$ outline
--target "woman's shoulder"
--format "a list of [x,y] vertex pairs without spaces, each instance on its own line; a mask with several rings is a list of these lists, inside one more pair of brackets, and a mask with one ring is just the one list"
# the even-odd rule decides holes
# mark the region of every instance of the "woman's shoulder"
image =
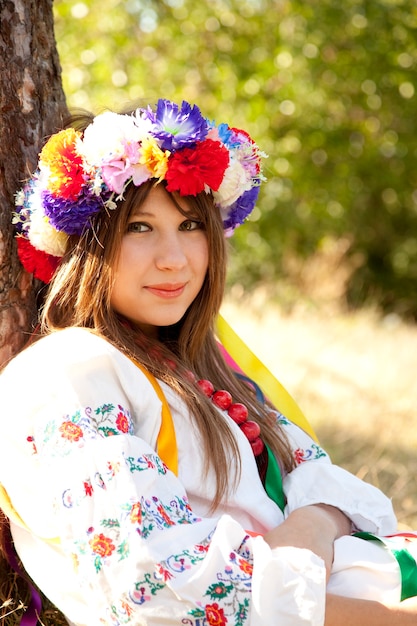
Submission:
[[62,398],[67,399],[76,398],[87,401],[97,397],[125,397],[134,402],[140,388],[141,402],[159,403],[146,374],[140,369],[122,352],[106,339],[85,328],[70,328],[54,332],[38,340],[20,353],[10,362],[0,375],[0,397],[3,404],[9,401],[16,402],[23,406],[29,403],[44,402],[46,398]]
[[107,340],[97,335],[85,328],[67,328],[52,333],[35,341],[14,357],[2,372],[0,379],[4,379],[17,374],[23,385],[27,376],[45,375],[49,372],[53,373],[84,362],[110,356],[117,353],[122,354]]

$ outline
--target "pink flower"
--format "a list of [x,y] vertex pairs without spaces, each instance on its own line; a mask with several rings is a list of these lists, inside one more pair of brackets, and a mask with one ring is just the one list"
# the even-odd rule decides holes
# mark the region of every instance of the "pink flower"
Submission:
[[107,186],[110,190],[120,194],[123,192],[126,183],[131,179],[137,187],[150,178],[149,172],[145,166],[136,164],[132,165],[127,165],[123,160],[119,160],[102,166],[102,177]]
[[144,182],[150,178],[150,173],[146,166],[140,163],[141,152],[138,143],[125,141],[123,142],[124,154],[118,155],[112,159],[110,158],[102,163],[102,177],[109,189],[119,194],[123,192],[126,183],[131,179],[135,186],[139,186]]

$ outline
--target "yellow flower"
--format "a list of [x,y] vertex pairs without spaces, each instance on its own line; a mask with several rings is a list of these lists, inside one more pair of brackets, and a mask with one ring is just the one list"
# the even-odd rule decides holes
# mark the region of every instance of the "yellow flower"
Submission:
[[49,175],[48,190],[52,193],[64,198],[75,200],[85,182],[82,157],[78,153],[78,143],[81,137],[81,133],[72,128],[68,128],[59,132],[52,136],[42,149],[40,156],[40,165],[49,169]]
[[162,151],[153,138],[146,138],[142,141],[141,150],[142,154],[139,163],[146,166],[151,173],[153,178],[156,178],[160,181],[164,179],[168,166],[168,159],[170,155],[170,151]]

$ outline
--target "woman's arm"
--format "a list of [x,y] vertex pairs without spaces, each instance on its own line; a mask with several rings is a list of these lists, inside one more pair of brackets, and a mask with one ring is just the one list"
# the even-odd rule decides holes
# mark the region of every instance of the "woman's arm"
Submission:
[[378,602],[348,598],[327,593],[326,600],[325,626],[414,626],[417,622],[417,598],[412,598],[393,606],[386,606]]
[[267,533],[264,538],[271,548],[282,546],[290,546],[309,549],[324,560],[328,579],[333,561],[333,544],[336,539],[351,532],[351,521],[340,510],[328,505],[317,504],[303,507],[292,512],[282,524]]
[[279,421],[290,440],[297,466],[294,470],[283,478],[283,486],[287,501],[286,515],[297,509],[319,503],[324,503],[342,511],[347,515],[357,529],[385,536],[396,532],[397,523],[393,510],[391,501],[378,489],[332,463],[323,449],[308,435],[295,425],[281,417]]

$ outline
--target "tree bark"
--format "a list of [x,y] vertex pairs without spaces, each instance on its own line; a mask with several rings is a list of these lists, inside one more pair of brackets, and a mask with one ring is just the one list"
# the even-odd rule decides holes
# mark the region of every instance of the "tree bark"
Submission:
[[54,34],[53,13],[53,0],[0,0],[0,366],[9,360],[25,343],[36,313],[35,282],[21,267],[17,258],[11,215],[14,208],[14,194],[36,166],[39,151],[45,138],[61,127],[63,117],[68,114],[61,79],[61,71]]

